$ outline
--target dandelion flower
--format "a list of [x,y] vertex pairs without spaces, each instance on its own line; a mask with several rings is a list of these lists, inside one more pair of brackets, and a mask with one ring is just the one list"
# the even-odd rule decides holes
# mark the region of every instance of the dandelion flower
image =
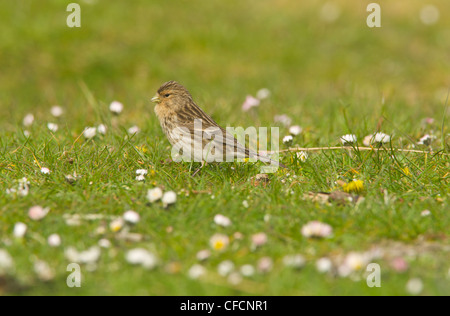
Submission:
[[312,237],[319,238],[329,237],[332,233],[332,228],[330,225],[317,221],[311,221],[302,227],[301,232],[303,236],[308,238]]
[[246,98],[246,99],[242,105],[242,109],[243,111],[247,111],[251,108],[254,107],[259,106],[260,102],[260,100],[249,95]]
[[152,203],[162,198],[163,194],[163,191],[158,187],[156,187],[156,188],[148,190],[147,197],[148,201]]
[[114,101],[110,104],[109,108],[112,113],[117,115],[121,113],[122,112],[124,107],[122,103],[117,101]]
[[212,236],[210,240],[210,245],[214,250],[218,251],[222,251],[226,249],[229,244],[229,240],[228,236],[221,234],[216,234]]
[[364,182],[361,180],[353,179],[353,180],[343,186],[343,190],[346,192],[352,192],[359,193],[363,191],[364,189]]

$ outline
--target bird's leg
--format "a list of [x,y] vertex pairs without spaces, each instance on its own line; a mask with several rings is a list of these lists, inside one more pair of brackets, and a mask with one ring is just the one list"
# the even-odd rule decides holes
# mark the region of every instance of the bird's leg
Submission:
[[202,160],[200,168],[197,169],[192,175],[193,178],[207,163],[203,160]]

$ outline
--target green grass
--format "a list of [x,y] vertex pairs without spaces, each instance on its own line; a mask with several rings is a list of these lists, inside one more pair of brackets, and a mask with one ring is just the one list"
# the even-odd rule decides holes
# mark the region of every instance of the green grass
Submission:
[[[406,295],[406,283],[414,277],[423,280],[423,295],[449,295],[449,177],[450,173],[448,113],[444,115],[449,84],[449,22],[444,15],[450,8],[446,1],[434,1],[442,14],[436,25],[424,25],[419,18],[422,1],[409,1],[407,5],[382,1],[382,29],[371,29],[366,26],[366,2],[336,1],[342,14],[331,24],[320,19],[320,1],[179,1],[175,4],[168,1],[81,1],[83,27],[73,30],[66,26],[65,1],[3,1],[0,5],[0,213],[0,249],[4,249],[14,258],[14,268],[0,278],[0,294],[19,295],[51,294],[56,295],[134,294],[167,295]],[[275,126],[274,115],[287,114],[305,130],[293,140],[300,147],[336,146],[344,133],[357,134],[360,147],[364,136],[380,130],[393,136],[383,151],[320,151],[310,154],[305,163],[292,160],[290,153],[281,156],[290,171],[271,174],[269,186],[253,186],[250,179],[260,172],[258,164],[210,164],[195,177],[190,177],[197,165],[166,163],[170,150],[149,100],[166,80],[177,80],[188,88],[199,105],[224,126]],[[315,268],[316,259],[330,257],[336,262],[350,252],[366,252],[377,247],[384,249],[382,256],[371,260],[381,265],[381,288],[368,288],[364,277],[339,277],[335,273],[321,274]],[[84,265],[82,288],[68,288],[65,249],[71,246],[83,251],[97,244],[104,237],[112,242],[111,248],[103,250],[94,272]],[[64,214],[95,214],[118,217],[131,208],[140,214],[142,220],[130,230],[143,236],[140,242],[121,240],[109,228],[109,217],[68,227]],[[355,178],[364,181],[363,201],[356,205],[320,204],[303,197],[309,192],[339,190],[338,179],[347,182]],[[273,259],[272,271],[256,274],[235,285],[216,273],[218,264],[228,259],[238,266],[257,263],[263,256]],[[232,240],[225,252],[214,252],[204,265],[207,275],[195,281],[188,277],[189,268],[198,262],[196,252],[209,248],[209,240],[216,232],[228,235]],[[157,254],[160,265],[151,271],[126,263],[125,252],[139,246]],[[160,203],[149,204],[146,199],[147,190],[156,186],[179,193],[176,204],[165,210]],[[325,240],[302,237],[301,226],[314,219],[333,226],[333,235]],[[272,93],[254,112],[243,113],[240,108],[246,96],[266,86]],[[391,148],[412,148],[425,133],[437,136],[430,146],[415,149],[434,150],[434,154],[391,152]],[[33,268],[35,260],[47,261],[55,276],[49,281],[40,281]],[[81,135],[85,127],[104,123],[109,128],[106,135],[87,140]],[[283,266],[283,256],[300,253],[307,259],[301,271]],[[5,194],[25,176],[30,182],[30,192],[25,198]],[[30,221],[27,210],[35,204],[50,208],[50,212],[41,222]],[[29,229],[24,239],[15,239],[11,233],[16,222],[25,222]],[[268,243],[253,250],[250,236],[261,231],[268,236]],[[123,102],[126,109],[116,118],[107,108],[114,99]],[[390,262],[400,256],[410,264],[405,273],[394,270]],[[219,212],[232,220],[231,227],[218,227],[212,220]],[[55,232],[63,238],[61,247],[50,248],[45,239]],[[144,183],[135,180],[135,171],[142,168],[153,170]],[[60,104],[66,112],[59,120],[50,116],[50,106]],[[25,128],[21,121],[28,112],[37,118],[31,127]],[[46,129],[47,122],[58,122],[60,129],[55,134]],[[75,172],[81,177],[71,185],[64,177]],[[134,137],[126,132],[134,124],[142,130]],[[41,167],[49,167],[51,175],[40,174]],[[288,134],[287,128],[280,126],[280,137]],[[232,237],[238,231],[244,236],[240,241]],[[432,211],[429,217],[420,216],[425,209]],[[429,117],[435,119],[431,125],[422,121]],[[98,227],[106,227],[105,233],[98,235]]]

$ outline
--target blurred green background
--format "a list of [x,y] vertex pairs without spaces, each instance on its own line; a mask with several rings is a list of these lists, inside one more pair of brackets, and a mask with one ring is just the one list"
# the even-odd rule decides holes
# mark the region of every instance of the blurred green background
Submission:
[[[84,82],[96,99],[106,104],[117,98],[132,109],[131,117],[136,120],[155,120],[149,115],[142,115],[143,111],[150,110],[149,99],[162,82],[176,79],[189,89],[200,105],[215,116],[221,115],[222,124],[251,124],[241,114],[240,107],[246,94],[254,94],[259,88],[268,87],[277,101],[265,107],[260,117],[265,124],[269,123],[274,114],[287,112],[300,118],[303,124],[328,126],[328,133],[333,131],[337,107],[347,106],[352,121],[366,120],[373,125],[382,113],[399,124],[411,124],[425,116],[442,116],[449,81],[450,21],[444,17],[450,6],[449,1],[412,1],[404,2],[380,1],[382,28],[369,28],[366,24],[368,1],[215,1],[103,1],[99,0],[81,1],[81,28],[69,28],[66,24],[68,1],[18,1],[1,1],[0,8],[0,108],[3,114],[0,118],[2,126],[8,128],[20,121],[26,111],[47,111],[51,104],[61,104],[67,107],[71,118],[82,117],[87,123],[94,119],[80,86]],[[439,19],[430,25],[424,23],[421,14],[427,4],[432,4],[440,11]]]

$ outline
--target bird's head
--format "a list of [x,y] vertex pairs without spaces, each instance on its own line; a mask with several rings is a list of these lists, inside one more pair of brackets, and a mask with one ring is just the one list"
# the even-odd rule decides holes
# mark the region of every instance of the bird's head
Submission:
[[182,85],[175,81],[170,81],[163,84],[158,90],[155,96],[150,100],[158,105],[168,109],[177,110],[181,109],[186,106],[192,101],[192,97],[188,91]]

